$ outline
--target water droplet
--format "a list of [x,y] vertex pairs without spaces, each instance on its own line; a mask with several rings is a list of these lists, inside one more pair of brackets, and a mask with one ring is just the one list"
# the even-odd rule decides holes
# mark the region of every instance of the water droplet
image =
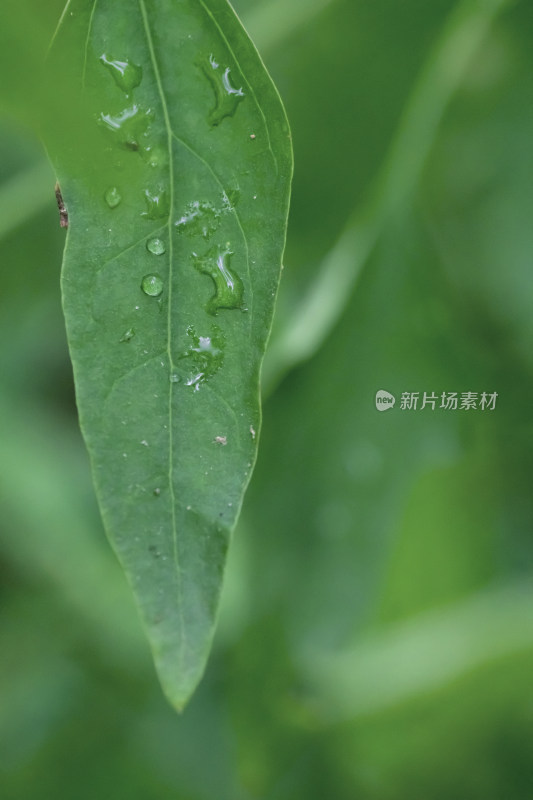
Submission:
[[143,217],[154,220],[166,217],[169,213],[169,201],[167,193],[165,189],[159,187],[156,191],[144,190],[144,194],[147,205],[147,210],[141,214]]
[[144,110],[138,104],[133,104],[131,107],[127,108],[115,115],[101,113],[98,122],[118,137],[121,145],[129,150],[138,151],[143,149],[143,139],[147,136],[149,127],[154,118],[154,112],[150,109]]
[[211,203],[202,201],[193,201],[186,206],[185,213],[175,223],[179,233],[183,231],[188,235],[193,236],[202,235],[205,239],[209,239],[210,235],[218,229],[220,222],[220,214]]
[[163,240],[159,238],[155,237],[148,240],[146,246],[148,251],[155,255],[163,255],[166,251],[166,246]]
[[191,341],[190,346],[179,356],[179,360],[186,360],[189,371],[184,378],[185,385],[194,387],[196,391],[200,389],[200,384],[215,375],[222,365],[224,357],[225,337],[218,326],[213,325],[209,336],[198,336],[192,326],[187,329],[187,335]]
[[141,284],[141,288],[146,295],[153,297],[157,297],[161,295],[163,291],[164,285],[162,278],[155,274],[148,274],[143,277]]
[[240,278],[229,269],[230,258],[233,254],[228,244],[224,247],[217,245],[212,248],[203,256],[199,256],[193,253],[194,265],[199,272],[212,278],[215,286],[215,293],[205,307],[207,312],[213,315],[217,314],[218,309],[224,308],[229,309],[242,308],[244,287]]
[[154,168],[166,163],[168,155],[166,151],[159,147],[155,147],[148,145],[141,149],[141,154],[146,163],[150,166]]
[[215,444],[219,444],[223,446],[227,445],[227,437],[225,436],[215,436],[214,441]]
[[126,59],[123,60],[113,59],[104,54],[100,58],[101,63],[107,68],[113,77],[118,87],[128,95],[135,87],[140,85],[142,78],[142,67],[135,64]]
[[186,386],[193,386],[195,391],[199,391],[200,384],[205,378],[204,373],[199,373],[190,377],[186,382]]
[[120,342],[128,342],[134,337],[135,333],[134,329],[133,328],[129,328],[123,335],[121,339],[120,338]]
[[242,88],[236,88],[230,75],[231,71],[230,67],[222,68],[213,55],[209,56],[208,64],[202,64],[202,70],[212,86],[215,96],[215,106],[208,115],[208,120],[209,124],[216,126],[220,124],[225,117],[233,116],[240,102],[245,96]]
[[241,193],[240,189],[236,187],[236,188],[229,189],[223,192],[222,197],[222,208],[223,212],[228,213],[234,212],[236,206],[240,198]]
[[139,443],[142,445],[148,447],[149,445],[147,441],[145,440],[143,440]]
[[250,426],[250,433],[253,439],[255,440],[256,434],[256,432],[253,426]]
[[155,488],[153,491],[154,496],[159,497],[161,493],[161,489],[159,488]]
[[121,202],[122,198],[117,188],[113,186],[108,188],[104,194],[104,198],[109,208],[113,209],[117,207]]
[[178,383],[180,380],[180,378],[178,374],[174,373],[171,373],[169,379],[171,383]]

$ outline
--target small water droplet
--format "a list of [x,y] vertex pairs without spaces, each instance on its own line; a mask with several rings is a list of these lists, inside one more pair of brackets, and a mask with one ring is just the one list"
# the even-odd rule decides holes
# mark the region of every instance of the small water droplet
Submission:
[[220,214],[211,203],[203,201],[193,201],[187,205],[184,214],[174,223],[179,232],[184,232],[190,236],[202,235],[205,239],[209,239],[211,234],[216,231],[220,224]]
[[224,446],[227,445],[227,437],[225,436],[215,436],[214,443]]
[[253,440],[254,439],[255,441],[256,433],[256,432],[253,426],[250,426],[250,432]]
[[227,212],[233,212],[240,198],[241,193],[239,188],[235,187],[224,191],[222,196],[223,210]]
[[146,246],[148,251],[155,255],[163,255],[166,251],[166,246],[163,240],[159,238],[155,237],[148,240]]
[[215,316],[220,308],[233,309],[242,308],[244,288],[241,280],[230,268],[230,258],[233,254],[228,242],[224,248],[217,244],[201,257],[193,252],[194,266],[200,273],[207,275],[213,280],[215,287],[215,293],[205,307],[207,312]]
[[118,87],[128,95],[135,87],[140,85],[142,78],[142,67],[133,63],[126,59],[123,60],[113,59],[105,54],[102,54],[100,58],[101,63],[106,67],[113,77]]
[[250,138],[251,140],[255,140],[256,139],[256,135],[254,134],[250,134]]
[[145,440],[143,440],[139,443],[142,445],[148,447],[149,445],[147,441]]
[[222,365],[224,358],[225,337],[219,327],[213,324],[210,336],[198,336],[192,326],[187,329],[187,335],[191,341],[190,346],[179,356],[179,360],[185,360],[189,369],[188,375],[183,378],[185,385],[194,387],[197,392],[201,383],[215,375]]
[[161,493],[161,489],[159,488],[155,488],[153,491],[154,496],[159,497]]
[[170,373],[169,379],[171,383],[178,383],[180,380],[179,374],[173,373],[171,375]]
[[134,337],[135,333],[134,329],[132,328],[128,328],[130,329],[126,330],[122,337],[121,336],[120,342],[128,342]]
[[147,189],[143,191],[147,206],[147,210],[141,216],[154,220],[168,216],[169,210],[169,200],[166,190],[160,187],[157,190],[153,191]]
[[168,158],[167,152],[163,149],[159,147],[154,147],[150,145],[147,145],[140,150],[142,157],[149,166],[154,168],[162,165],[166,163]]
[[101,113],[98,122],[120,139],[120,144],[128,150],[139,151],[142,147],[142,139],[147,136],[149,126],[154,118],[154,112],[150,109],[144,110],[138,104],[133,104],[131,107],[127,108],[115,115]]
[[239,104],[243,99],[245,94],[242,88],[236,88],[233,84],[230,67],[223,68],[216,60],[214,56],[210,55],[207,64],[201,64],[202,70],[212,87],[215,95],[215,106],[209,113],[207,118],[210,125],[215,126],[219,125],[225,117],[233,116]]
[[205,373],[199,373],[192,376],[186,380],[186,386],[194,386],[194,391],[199,391],[200,387],[200,384],[204,381],[205,377]]
[[159,275],[153,274],[148,274],[143,277],[141,284],[142,291],[147,295],[151,297],[158,297],[162,294],[164,286],[163,280]]
[[119,191],[117,187],[113,186],[108,188],[105,193],[104,196],[105,201],[109,208],[112,209],[116,208],[120,203],[122,199]]

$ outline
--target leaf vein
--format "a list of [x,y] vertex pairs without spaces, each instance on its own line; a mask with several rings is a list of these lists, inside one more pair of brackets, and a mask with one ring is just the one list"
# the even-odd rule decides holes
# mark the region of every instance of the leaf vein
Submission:
[[[234,214],[244,243],[246,263],[246,269],[250,291],[250,319],[253,319],[253,286],[251,277],[249,249],[248,242],[240,216],[236,208],[233,207],[232,210]],[[204,165],[220,188],[225,195],[229,197],[228,192],[221,179],[206,160],[197,151],[174,132],[172,130],[172,134],[176,141],[186,149]]]
[[268,149],[274,162],[277,176],[279,173],[279,166],[277,158],[272,148],[269,130],[264,112],[251,85],[249,84],[232,47],[216,19],[203,0],[199,0],[200,4],[213,23],[231,55],[238,67],[242,77],[246,84],[247,88],[257,107],[262,119],[267,139]]
[[88,53],[88,47],[93,25],[94,16],[98,2],[98,0],[94,0],[89,19],[87,34],[85,42],[84,51],[84,58],[82,72],[82,89],[85,90],[85,85],[87,65]]
[[[169,184],[170,204],[168,220],[169,247],[168,286],[167,347],[169,361],[169,369],[173,367],[171,348],[172,334],[172,266],[173,256],[172,219],[174,207],[174,169],[172,143],[172,132],[165,94],[161,81],[159,67],[156,57],[146,7],[144,0],[139,0],[141,13],[150,56],[160,97],[167,134],[169,163]],[[186,647],[186,632],[184,623],[181,572],[178,549],[173,467],[173,429],[172,396],[173,384],[169,381],[168,408],[169,432],[169,453],[168,466],[172,524],[173,548],[173,554],[177,577],[177,593],[178,613],[181,627],[180,646],[180,659],[183,663],[183,654]]]

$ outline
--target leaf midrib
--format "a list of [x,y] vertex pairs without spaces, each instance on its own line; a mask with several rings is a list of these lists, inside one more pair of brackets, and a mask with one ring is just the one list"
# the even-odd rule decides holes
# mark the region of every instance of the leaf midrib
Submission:
[[[170,202],[167,227],[168,231],[168,299],[167,326],[167,352],[169,363],[169,373],[173,370],[172,354],[171,350],[172,332],[172,274],[173,252],[172,221],[174,213],[174,170],[172,142],[173,135],[166,98],[163,88],[158,64],[155,53],[145,4],[144,0],[138,0],[149,51],[162,107],[167,135],[169,166],[169,182]],[[173,548],[173,558],[176,570],[177,584],[177,596],[178,612],[181,630],[179,650],[179,658],[182,665],[184,651],[186,644],[186,636],[183,613],[183,602],[181,572],[177,534],[175,494],[174,490],[172,393],[173,384],[168,380],[168,418],[169,452],[168,468],[169,490],[171,509]]]

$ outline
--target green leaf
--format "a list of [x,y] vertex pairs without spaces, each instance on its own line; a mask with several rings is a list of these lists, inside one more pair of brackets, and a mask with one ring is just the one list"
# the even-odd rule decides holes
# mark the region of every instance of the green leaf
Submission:
[[107,532],[132,585],[148,633],[163,689],[176,707],[182,708],[202,675],[213,634],[228,544],[255,461],[260,425],[259,377],[278,286],[285,235],[292,164],[289,130],[281,101],[253,45],[226,0],[94,0],[74,0],[66,6],[50,57],[52,80],[67,82],[69,94],[79,99],[48,125],[47,144],[58,175],[69,222],[62,277],[63,298],[81,425],[90,452],[98,497]]

